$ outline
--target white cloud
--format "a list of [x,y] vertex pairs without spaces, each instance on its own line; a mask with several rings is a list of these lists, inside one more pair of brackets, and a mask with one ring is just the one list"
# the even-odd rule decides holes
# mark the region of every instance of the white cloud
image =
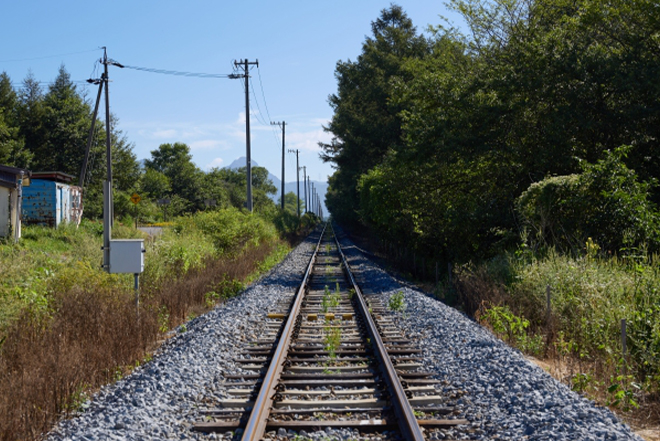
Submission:
[[151,136],[158,139],[168,139],[166,138],[172,139],[177,137],[177,131],[173,129],[165,129],[163,130],[158,130],[151,133]]
[[203,139],[205,140],[192,141],[189,145],[192,151],[211,150],[218,149],[221,150],[225,150],[229,148],[229,147],[226,141],[214,139]]
[[302,151],[319,152],[321,147],[317,146],[319,142],[328,143],[332,140],[332,135],[321,128],[315,131],[299,132],[294,132],[290,134],[287,134],[287,147],[294,149],[298,149]]
[[210,163],[206,165],[205,169],[208,170],[209,170],[216,167],[222,167],[222,165],[224,162],[225,161],[221,158],[214,158]]

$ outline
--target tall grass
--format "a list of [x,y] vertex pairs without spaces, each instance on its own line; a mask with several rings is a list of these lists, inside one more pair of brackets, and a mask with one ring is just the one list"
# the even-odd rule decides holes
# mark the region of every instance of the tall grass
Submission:
[[[657,257],[639,253],[622,259],[598,257],[596,250],[587,248],[586,256],[572,257],[552,252],[542,258],[534,258],[528,255],[510,255],[496,259],[478,267],[463,267],[456,282],[456,290],[474,314],[506,339],[526,351],[565,359],[570,367],[567,380],[577,390],[591,393],[611,405],[634,407],[636,403],[633,392],[638,389],[656,392],[660,390],[660,273]],[[624,355],[621,328],[621,322],[624,318],[627,324],[626,343],[627,350]],[[548,286],[551,294],[551,308],[548,313],[546,299]]]
[[[132,275],[110,275],[101,270],[101,229],[99,223],[85,222],[78,229],[69,226],[57,230],[38,227],[27,227],[20,245],[0,244],[0,265],[3,275],[0,290],[0,440],[36,439],[64,414],[76,410],[90,393],[101,385],[119,378],[146,358],[166,331],[239,291],[255,272],[274,263],[273,254],[281,258],[289,249],[279,242],[273,226],[254,215],[229,210],[181,219],[158,239],[146,239],[145,270],[141,277],[141,301],[138,320],[134,296]],[[114,237],[135,237],[141,234],[130,228],[117,225],[113,231]]]

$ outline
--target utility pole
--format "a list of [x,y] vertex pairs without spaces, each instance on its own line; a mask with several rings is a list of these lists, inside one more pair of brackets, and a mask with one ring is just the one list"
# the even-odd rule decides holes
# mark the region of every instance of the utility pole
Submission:
[[110,272],[110,243],[112,235],[113,218],[112,169],[111,142],[111,128],[109,98],[109,94],[108,87],[109,83],[108,66],[111,65],[121,68],[125,68],[122,64],[107,58],[107,47],[103,47],[104,53],[103,57],[100,61],[104,66],[104,71],[100,79],[89,79],[88,82],[94,84],[98,84],[99,88],[96,102],[83,165],[80,176],[79,183],[81,187],[84,185],[87,164],[99,105],[102,92],[105,86],[106,152],[106,168],[107,170],[106,179],[103,185],[103,267],[106,271]]
[[313,213],[316,213],[315,200],[315,194],[314,185],[315,184],[311,183],[311,193],[312,197],[311,198],[312,200],[311,205],[311,209]]
[[108,61],[106,49],[104,47],[104,57],[102,61],[104,68],[104,72],[102,76],[102,81],[105,82],[105,101],[106,123],[106,164],[107,170],[106,179],[104,187],[104,242],[103,246],[104,256],[104,267],[106,271],[110,271],[110,246],[112,223],[112,172],[111,149],[110,126],[109,97],[109,93],[108,88],[109,84],[108,75]]
[[308,177],[307,186],[308,184],[308,190],[311,200],[312,190],[311,177]]
[[247,180],[247,209],[251,212],[253,211],[252,190],[251,150],[250,139],[250,123],[249,100],[249,65],[256,65],[258,68],[258,59],[254,62],[249,62],[247,59],[234,62],[235,67],[243,67],[245,74],[230,76],[230,78],[245,78],[245,96],[246,118],[246,158]]
[[282,121],[283,122],[271,122],[271,125],[277,125],[281,127],[282,131],[282,164],[281,185],[281,209],[283,212],[285,205],[284,201],[285,195],[285,130],[286,122]]
[[300,170],[299,163],[299,151],[298,149],[292,150],[291,148],[288,152],[297,154],[296,155],[296,159],[297,181],[297,211],[299,219],[301,215],[300,204],[300,192],[299,171]]
[[309,211],[308,198],[307,186],[306,183],[307,183],[306,166],[302,166],[301,168],[303,169],[304,175],[304,181],[303,179],[304,185],[304,195],[305,209],[305,213]]

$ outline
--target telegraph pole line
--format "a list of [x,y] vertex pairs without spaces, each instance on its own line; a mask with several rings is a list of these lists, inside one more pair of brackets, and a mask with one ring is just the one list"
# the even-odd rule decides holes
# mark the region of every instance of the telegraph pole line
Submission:
[[243,67],[244,71],[243,75],[234,75],[229,78],[245,78],[245,96],[246,118],[246,158],[247,180],[247,209],[251,212],[253,211],[252,190],[251,150],[250,139],[250,123],[249,100],[249,65],[256,65],[258,68],[258,59],[254,62],[249,62],[248,59],[234,62],[235,67]]
[[103,246],[104,262],[104,270],[110,272],[110,241],[112,236],[113,214],[112,174],[111,145],[110,118],[109,95],[109,83],[108,66],[110,63],[107,57],[107,51],[104,46],[104,57],[102,61],[104,68],[104,72],[102,76],[102,84],[105,83],[105,94],[106,138],[106,146],[107,174],[104,189],[104,242]]
[[306,183],[307,183],[306,166],[302,166],[301,168],[303,169],[304,175],[304,181],[303,179],[304,185],[304,196],[305,208],[305,212],[309,211],[308,198],[307,186]]
[[281,209],[283,212],[285,205],[284,201],[285,195],[285,128],[286,124],[285,120],[280,122],[271,122],[271,125],[277,125],[281,127],[282,131],[282,164],[281,185]]
[[315,183],[311,182],[311,201],[312,199],[311,206],[311,210],[314,214],[316,212],[315,205],[315,195],[314,184]]
[[310,197],[311,198],[312,191],[311,190],[311,177],[308,177],[307,184],[307,190]]
[[123,68],[125,67],[114,60],[108,59],[106,47],[102,47],[103,51],[103,58],[100,59],[100,63],[104,65],[104,70],[100,79],[88,79],[87,82],[99,86],[89,134],[82,166],[79,179],[79,186],[83,189],[87,170],[91,145],[93,139],[95,126],[103,90],[105,88],[106,146],[106,166],[107,172],[106,179],[103,183],[103,262],[102,266],[105,271],[110,271],[110,242],[112,238],[113,217],[112,172],[111,141],[111,129],[108,85],[109,83],[108,66],[111,65]]
[[109,97],[109,81],[108,66],[111,65],[121,68],[125,68],[122,64],[107,58],[107,47],[103,47],[104,55],[100,61],[104,66],[104,71],[100,79],[90,79],[88,82],[99,85],[99,89],[91,127],[83,166],[80,177],[80,185],[83,186],[86,172],[88,158],[97,114],[103,88],[105,92],[105,103],[106,147],[106,167],[107,171],[106,178],[103,185],[103,267],[106,271],[110,272],[110,242],[112,238],[112,231],[114,214],[113,199],[111,140],[111,129]]
[[296,159],[297,181],[297,211],[299,219],[301,215],[300,204],[300,192],[299,171],[300,170],[299,163],[299,151],[298,149],[292,150],[291,148],[288,152],[297,154],[296,155]]

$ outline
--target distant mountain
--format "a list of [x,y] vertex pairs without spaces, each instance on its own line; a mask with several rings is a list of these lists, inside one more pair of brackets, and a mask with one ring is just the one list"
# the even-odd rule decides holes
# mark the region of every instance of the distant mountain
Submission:
[[[311,180],[310,182],[313,183],[315,189],[321,199],[323,206],[324,215],[328,216],[328,211],[324,203],[325,197],[328,187],[327,182],[324,182]],[[273,183],[277,189],[277,193],[274,195],[268,195],[272,200],[277,203],[281,194],[281,179],[269,172],[268,177]],[[235,160],[228,166],[225,168],[236,169],[246,166],[246,157],[240,157]],[[285,194],[290,192],[297,193],[297,181],[285,182]],[[300,199],[304,201],[305,200],[304,193],[305,190],[301,174],[300,191]],[[252,159],[252,166],[255,167],[260,166]]]
[[[238,169],[242,167],[245,167],[247,162],[245,157],[240,157],[234,161],[226,168],[233,169]],[[281,181],[281,180],[274,175],[269,171],[268,177],[279,190]],[[256,161],[252,160],[252,167],[257,167],[260,165]]]

